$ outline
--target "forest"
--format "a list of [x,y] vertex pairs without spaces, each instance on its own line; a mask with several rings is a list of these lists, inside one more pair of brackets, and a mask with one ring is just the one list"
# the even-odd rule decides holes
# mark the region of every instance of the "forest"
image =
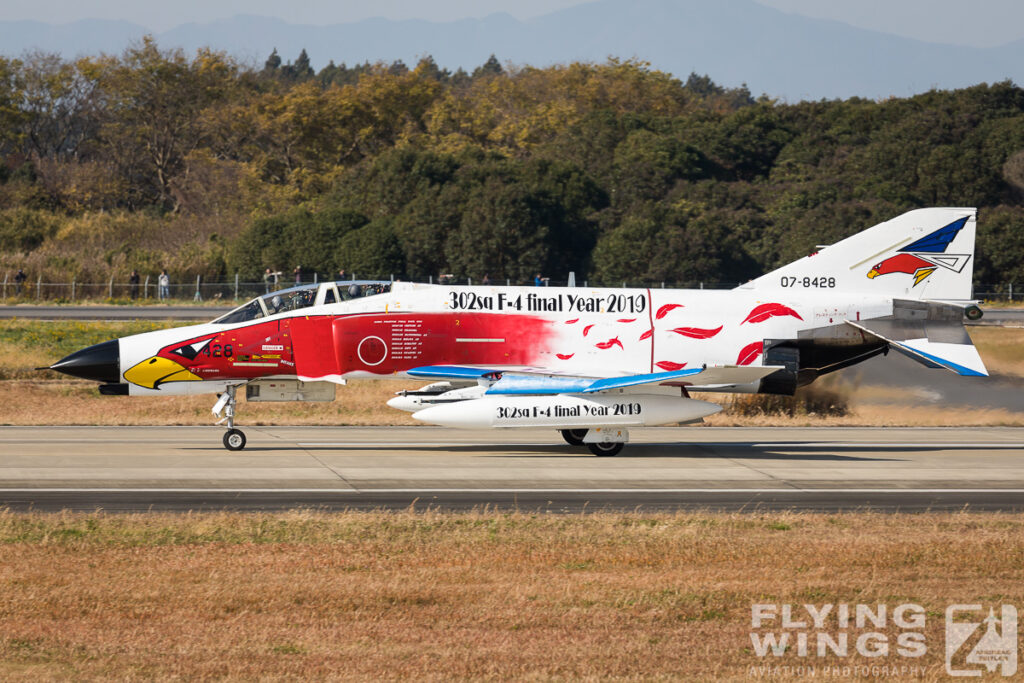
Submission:
[[411,67],[401,62],[313,67],[305,52],[286,62],[274,51],[262,65],[248,65],[210,49],[188,54],[145,39],[122,54],[68,59],[38,52],[0,60],[0,278],[19,269],[50,282],[123,280],[133,268],[153,276],[165,267],[175,279],[258,280],[266,268],[331,276],[343,268],[362,277],[425,280],[439,275],[526,283],[537,273],[562,281],[570,270],[591,283],[737,283],[914,207],[978,206],[976,283],[1024,283],[1024,90],[1009,81],[901,98],[781,102],[692,73],[685,81],[635,60],[561,64],[542,68],[502,64],[496,56],[471,71],[449,71],[427,56]]

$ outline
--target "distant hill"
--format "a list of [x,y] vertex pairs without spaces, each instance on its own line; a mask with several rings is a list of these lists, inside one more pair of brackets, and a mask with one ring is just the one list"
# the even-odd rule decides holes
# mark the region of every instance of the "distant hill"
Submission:
[[[162,47],[182,47],[190,51],[208,45],[260,65],[275,46],[286,62],[305,48],[318,70],[330,60],[340,63],[401,59],[410,65],[429,53],[441,67],[473,69],[494,53],[503,61],[541,66],[574,60],[604,61],[608,56],[643,59],[684,79],[692,71],[709,75],[717,82],[731,87],[746,83],[754,94],[765,93],[791,101],[826,98],[907,96],[934,88],[947,89],[1007,79],[1024,82],[1024,41],[983,49],[922,42],[827,21],[784,13],[747,0],[599,0],[523,22],[505,14],[444,23],[376,19],[329,26],[292,25],[281,20],[243,15],[206,24],[187,23],[155,36]],[[146,33],[146,28],[125,22],[93,20],[57,25],[29,22],[0,22],[0,50],[8,57],[35,48],[71,55],[117,52]]]

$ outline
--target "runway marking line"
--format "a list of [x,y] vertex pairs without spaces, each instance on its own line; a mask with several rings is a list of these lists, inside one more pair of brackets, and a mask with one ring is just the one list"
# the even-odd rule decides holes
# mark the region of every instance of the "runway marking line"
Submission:
[[[921,443],[903,442],[747,442],[727,441],[703,442],[672,441],[655,442],[630,442],[631,446],[668,446],[723,447],[736,446],[756,448],[830,448],[926,448],[1024,450],[1024,444],[1001,442],[969,442],[955,443],[949,442]],[[438,442],[391,442],[362,441],[358,442],[295,442],[294,446],[302,448],[315,447],[346,448],[424,448],[465,447],[495,448],[502,447],[567,447],[563,442],[476,442],[472,441],[456,442],[452,441]],[[136,438],[55,438],[39,440],[22,437],[0,437],[0,443],[35,444],[58,443],[140,443]],[[209,440],[204,436],[189,437],[180,443],[205,443]],[[280,439],[286,443],[288,439]]]
[[900,493],[941,493],[950,494],[1005,493],[1024,494],[1024,488],[836,488],[590,488],[378,488],[356,489],[310,488],[119,488],[100,487],[96,488],[0,488],[0,495],[12,493],[22,494],[33,493],[284,493],[378,494],[383,493],[605,493],[613,494],[632,493],[656,494],[663,493],[784,493],[798,494],[843,493],[891,494]]
[[347,448],[366,448],[370,447],[383,448],[416,448],[471,447],[479,447],[483,448],[496,447],[516,447],[525,446],[536,447],[565,445],[553,442],[535,443],[510,443],[506,444],[498,443],[458,442],[332,442],[299,442],[294,445],[301,448],[316,447]]
[[[777,443],[769,442],[757,443],[724,441],[716,442],[687,442],[637,442],[628,444],[635,446],[690,446],[713,447],[741,446],[757,448],[781,448],[804,447],[824,448],[833,447],[850,448],[854,447],[873,448],[967,448],[975,449],[986,448],[1008,450],[1024,450],[1024,444],[1018,444],[1001,442],[987,443],[982,442],[942,443],[895,443],[867,442],[795,442]],[[511,443],[446,442],[368,442],[298,442],[296,446],[305,447],[361,448],[370,447],[390,448],[463,447],[511,447],[528,446],[532,447],[549,446],[564,446],[561,442]]]
[[[965,448],[1024,449],[1024,444],[1020,444],[1001,442],[988,443],[982,442],[962,442],[958,443],[948,442],[921,443],[905,442],[765,442],[763,443],[749,443],[750,447],[773,447],[777,448],[796,447],[817,447],[821,448],[834,447],[843,447],[902,448],[924,447],[937,448]],[[721,445],[731,442],[717,442]]]

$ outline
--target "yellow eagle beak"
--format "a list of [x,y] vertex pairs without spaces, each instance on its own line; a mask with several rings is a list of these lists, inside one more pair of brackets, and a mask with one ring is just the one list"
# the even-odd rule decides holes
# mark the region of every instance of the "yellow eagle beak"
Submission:
[[880,274],[878,271],[874,269],[871,269],[867,274],[868,279],[872,279]]
[[162,383],[199,380],[202,379],[175,361],[156,356],[154,356],[131,367],[124,374],[125,380],[142,387],[153,389],[158,389]]

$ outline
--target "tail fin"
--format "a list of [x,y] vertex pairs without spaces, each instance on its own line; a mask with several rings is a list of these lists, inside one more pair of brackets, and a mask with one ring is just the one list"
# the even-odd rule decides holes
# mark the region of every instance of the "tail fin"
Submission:
[[861,232],[743,285],[741,289],[832,289],[903,298],[948,301],[966,301],[971,299],[976,219],[976,208],[927,208],[911,211]]

